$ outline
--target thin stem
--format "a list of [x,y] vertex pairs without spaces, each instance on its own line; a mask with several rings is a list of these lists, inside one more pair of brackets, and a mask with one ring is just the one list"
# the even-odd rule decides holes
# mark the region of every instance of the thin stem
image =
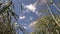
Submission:
[[34,4],[34,6],[38,5],[38,3],[42,0],[37,0]]
[[60,12],[60,10],[55,4],[54,2],[53,6]]
[[59,26],[58,22],[52,12],[48,4],[45,2],[48,8],[48,10],[49,10],[52,17],[55,21],[58,26],[60,27],[60,24]]
[[60,10],[55,4],[53,0],[51,0],[51,1],[53,5],[58,11],[59,13],[60,11]]

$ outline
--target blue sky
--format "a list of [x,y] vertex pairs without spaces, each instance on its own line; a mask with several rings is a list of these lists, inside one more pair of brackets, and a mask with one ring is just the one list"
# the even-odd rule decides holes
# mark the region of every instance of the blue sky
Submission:
[[[45,15],[42,13],[41,12],[38,12],[38,10],[43,10],[46,9],[47,6],[46,5],[43,6],[44,3],[41,4],[41,2],[39,4],[36,8],[37,8],[34,13],[34,11],[31,11],[23,7],[23,10],[21,14],[21,7],[20,8],[21,4],[23,4],[23,6],[30,5],[30,4],[34,4],[36,2],[36,0],[12,0],[14,4],[15,7],[15,11],[19,16],[22,16],[23,15],[23,18],[25,18],[25,19],[18,19],[18,22],[17,23],[22,25],[25,26],[26,29],[27,29],[27,31],[30,31],[30,28],[28,28],[28,25],[34,21],[43,16],[42,15]],[[53,10],[54,13],[57,13],[57,11],[56,8],[53,5],[50,5],[50,8]],[[60,0],[54,0],[54,2],[56,3],[56,6],[59,6],[57,4],[58,1],[60,1]],[[48,12],[44,14],[48,14]],[[23,34],[20,32],[20,34]],[[60,8],[60,7],[57,7]],[[22,18],[22,17],[21,17]],[[28,28],[28,29],[27,28]]]

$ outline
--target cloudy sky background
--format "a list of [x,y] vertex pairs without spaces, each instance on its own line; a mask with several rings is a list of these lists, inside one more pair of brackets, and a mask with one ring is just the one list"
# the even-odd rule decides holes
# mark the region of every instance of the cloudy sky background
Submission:
[[[27,31],[31,31],[29,27],[36,23],[37,22],[31,23],[34,21],[38,19],[44,15],[48,14],[49,12],[48,11],[50,11],[45,9],[47,9],[47,7],[45,3],[45,0],[43,0],[42,0],[37,4],[35,3],[39,1],[35,0],[12,0],[14,4],[15,8],[15,12],[19,15],[19,18],[17,23],[23,25],[23,26]],[[58,13],[55,7],[52,6],[54,5],[50,5],[50,6],[53,11],[53,12],[57,14]],[[60,9],[60,4],[56,3],[60,1],[60,0],[54,0],[54,2],[55,2],[57,7]],[[39,11],[44,11],[42,10],[46,10],[47,12],[44,13],[43,13]],[[48,1],[46,0],[47,2],[47,3],[51,1],[50,0]],[[21,4],[22,6],[22,11],[21,8]],[[21,31],[20,34],[22,34]]]

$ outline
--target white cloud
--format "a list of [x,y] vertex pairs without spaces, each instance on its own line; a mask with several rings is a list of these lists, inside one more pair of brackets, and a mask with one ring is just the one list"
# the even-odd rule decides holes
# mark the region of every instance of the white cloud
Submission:
[[25,6],[26,8],[32,11],[35,11],[36,7],[32,4]]
[[35,12],[36,8],[40,1],[42,3],[40,5],[46,4],[44,3],[48,0],[38,0],[33,4],[26,5],[22,4],[23,7],[29,9],[26,11],[29,12],[28,10],[33,11],[31,12]]
[[30,10],[34,12],[36,9],[36,7],[40,1],[41,0],[37,0],[34,4],[32,4],[25,6],[28,10]]
[[19,16],[20,19],[25,19],[27,17],[25,16]]
[[26,5],[22,4],[23,8],[28,9],[25,11],[29,12],[29,10],[33,12],[35,12],[36,6],[33,5],[35,4]]

